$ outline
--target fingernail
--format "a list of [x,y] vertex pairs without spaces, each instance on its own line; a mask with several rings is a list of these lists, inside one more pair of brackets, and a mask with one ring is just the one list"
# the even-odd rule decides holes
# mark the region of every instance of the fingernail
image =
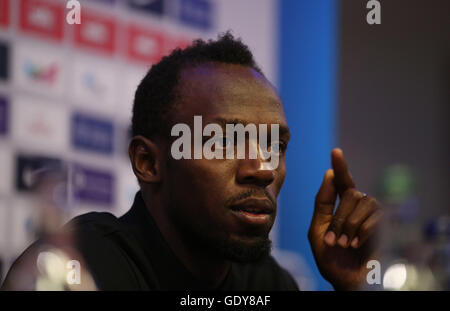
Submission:
[[346,247],[347,246],[348,238],[346,235],[347,234],[342,234],[339,239],[338,241],[338,245],[339,243],[342,247]]
[[359,239],[360,238],[356,237],[352,240],[351,245],[353,248],[357,248],[359,240]]
[[334,245],[335,239],[336,237],[334,232],[332,231],[328,231],[325,236],[324,238],[326,243],[329,245]]

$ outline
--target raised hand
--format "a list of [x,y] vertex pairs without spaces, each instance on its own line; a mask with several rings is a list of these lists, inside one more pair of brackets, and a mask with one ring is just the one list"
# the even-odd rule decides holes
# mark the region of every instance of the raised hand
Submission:
[[[344,158],[342,150],[338,149],[333,149],[331,154],[332,168],[326,171],[322,184],[316,196],[314,212],[308,235],[311,247],[320,272],[336,289],[347,290],[355,290],[364,285],[367,273],[366,262],[372,259],[377,259],[377,252],[376,237],[383,214],[377,201],[372,197],[357,190]],[[337,209],[335,210],[336,201],[338,194],[340,199]]]

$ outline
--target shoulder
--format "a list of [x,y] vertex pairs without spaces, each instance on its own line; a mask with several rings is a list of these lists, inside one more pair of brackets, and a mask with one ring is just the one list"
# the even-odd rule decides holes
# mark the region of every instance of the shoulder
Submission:
[[96,230],[100,233],[106,233],[114,231],[119,229],[120,224],[117,217],[110,213],[104,212],[89,212],[75,217],[67,223],[63,228],[67,230],[72,230],[89,229]]
[[[36,283],[36,278],[40,273],[37,262],[39,255],[43,252],[60,250],[66,254],[70,260],[78,260],[81,264],[81,270],[88,272],[99,289],[107,289],[136,288],[137,284],[133,270],[127,257],[121,246],[120,240],[128,238],[117,218],[109,213],[92,212],[75,217],[70,221],[56,234],[36,241],[23,252],[12,265],[3,285],[3,289],[10,290],[34,290]],[[27,284],[18,283],[18,280],[28,280]]]
[[81,254],[98,286],[102,290],[116,290],[139,289],[141,286],[136,274],[136,268],[130,256],[138,246],[132,235],[125,229],[119,219],[110,213],[101,212],[91,212],[74,218],[64,227],[70,232],[72,232],[77,249]]

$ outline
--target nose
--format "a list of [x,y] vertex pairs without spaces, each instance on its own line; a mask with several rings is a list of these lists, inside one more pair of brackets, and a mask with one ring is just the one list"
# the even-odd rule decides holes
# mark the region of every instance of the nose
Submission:
[[275,172],[273,168],[269,165],[267,161],[261,158],[259,152],[256,159],[250,159],[247,157],[244,159],[238,160],[239,164],[237,173],[236,178],[238,183],[243,184],[249,184],[256,185],[262,187],[266,187],[274,181],[275,177]]

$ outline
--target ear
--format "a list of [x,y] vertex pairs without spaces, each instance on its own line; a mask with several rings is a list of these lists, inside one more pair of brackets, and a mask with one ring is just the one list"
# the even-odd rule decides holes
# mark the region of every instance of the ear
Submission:
[[139,135],[132,138],[129,145],[129,154],[130,160],[134,173],[140,182],[147,183],[156,183],[161,181],[161,150],[159,146],[153,141],[144,137]]

